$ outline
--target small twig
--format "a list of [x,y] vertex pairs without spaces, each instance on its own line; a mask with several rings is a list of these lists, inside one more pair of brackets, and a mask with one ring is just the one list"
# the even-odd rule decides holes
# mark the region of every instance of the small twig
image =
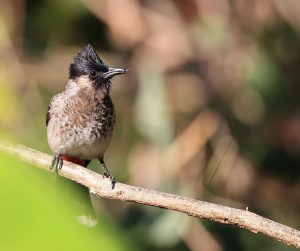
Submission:
[[224,152],[220,160],[219,161],[218,165],[217,166],[213,172],[213,173],[210,178],[208,183],[209,185],[212,181],[214,177],[222,162],[223,161],[226,154],[230,148],[233,142],[232,140],[231,140]]
[[[247,210],[242,210],[215,204],[197,200],[181,196],[128,185],[117,182],[114,189],[111,188],[111,183],[109,179],[90,170],[64,160],[64,166],[58,173],[64,177],[72,180],[85,186],[98,196],[111,199],[115,199],[123,201],[129,201],[152,206],[159,207],[181,212],[192,216],[227,224],[235,225],[249,230],[255,233],[260,233],[271,237],[300,249],[300,231],[270,220],[251,212]],[[0,142],[0,149],[8,153],[16,156],[27,163],[48,171],[52,158],[50,155],[31,149],[21,145],[14,145]]]

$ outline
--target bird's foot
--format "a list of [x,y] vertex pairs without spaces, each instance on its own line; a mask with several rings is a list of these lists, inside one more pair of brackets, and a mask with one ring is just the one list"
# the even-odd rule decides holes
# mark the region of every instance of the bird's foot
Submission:
[[62,168],[63,164],[63,160],[61,154],[55,154],[52,161],[50,168],[50,170],[53,170],[54,168],[54,172],[57,173],[59,169],[60,170]]
[[103,168],[104,172],[103,176],[109,178],[111,182],[112,188],[113,190],[115,187],[116,181],[114,177],[110,174],[107,168],[103,159],[103,157],[98,159],[100,162]]
[[114,177],[109,174],[111,173],[107,172],[104,172],[103,176],[109,178],[111,182],[112,188],[113,190],[115,187],[116,181]]

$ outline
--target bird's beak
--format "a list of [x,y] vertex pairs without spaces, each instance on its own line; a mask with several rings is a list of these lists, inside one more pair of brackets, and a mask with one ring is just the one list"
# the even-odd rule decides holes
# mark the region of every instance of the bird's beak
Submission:
[[119,68],[110,67],[107,72],[104,73],[103,76],[105,79],[110,79],[115,76],[120,74],[124,74],[128,71],[127,69]]

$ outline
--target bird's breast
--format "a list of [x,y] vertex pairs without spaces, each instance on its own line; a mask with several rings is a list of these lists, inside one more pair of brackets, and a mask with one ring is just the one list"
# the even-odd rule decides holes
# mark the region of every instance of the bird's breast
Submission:
[[97,158],[103,155],[110,143],[115,122],[115,113],[113,105],[109,96],[99,100],[76,100],[72,99],[66,100],[62,108],[62,102],[58,103],[61,107],[55,107],[55,104],[51,104],[50,114],[51,116],[47,129],[48,138],[48,142],[53,152],[72,156],[76,156],[85,159],[90,159]]

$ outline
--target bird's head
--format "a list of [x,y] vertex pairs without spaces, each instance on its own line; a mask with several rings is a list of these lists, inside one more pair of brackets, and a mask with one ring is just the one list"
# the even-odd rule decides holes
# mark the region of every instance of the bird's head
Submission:
[[69,70],[69,78],[79,84],[84,88],[88,88],[92,87],[92,88],[105,90],[108,94],[111,86],[111,78],[120,74],[124,74],[128,71],[126,69],[110,67],[103,62],[97,54],[91,45],[89,44],[80,52],[75,56],[73,61],[70,65]]

